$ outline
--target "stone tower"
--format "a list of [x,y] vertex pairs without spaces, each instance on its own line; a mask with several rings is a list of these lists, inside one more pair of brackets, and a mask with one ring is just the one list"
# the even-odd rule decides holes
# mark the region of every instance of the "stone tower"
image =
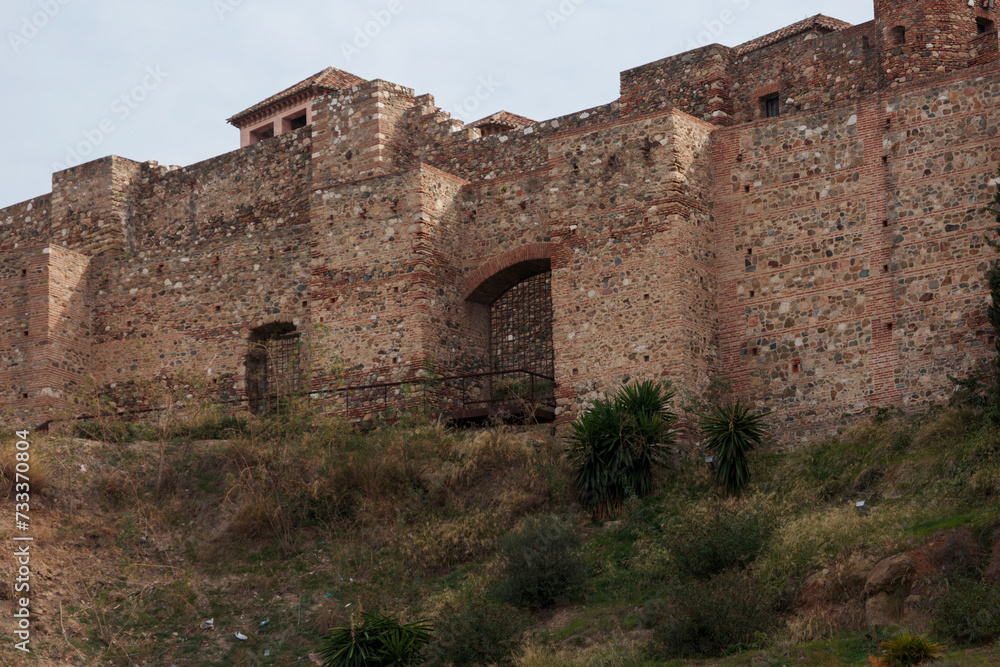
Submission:
[[200,376],[219,403],[263,409],[282,395],[299,391],[326,411],[361,422],[422,405],[454,419],[484,418],[516,401],[540,419],[566,424],[596,399],[635,379],[662,378],[697,396],[718,379],[758,408],[767,408],[780,443],[791,447],[883,406],[913,410],[949,398],[954,382],[995,355],[983,275],[993,254],[983,239],[997,223],[984,209],[995,195],[1000,148],[1000,53],[994,0],[875,0],[876,20],[856,25],[818,14],[734,47],[711,44],[622,72],[620,97],[606,104],[541,122],[503,111],[466,126],[413,89],[328,68],[230,118],[241,131],[240,149],[181,169],[109,156],[53,174],[53,192],[0,210],[0,407],[31,425],[85,414],[94,395],[109,397],[123,410],[155,408],[143,378],[171,387]]
[[884,80],[889,86],[957,70],[984,62],[997,47],[996,11],[995,0],[874,0],[875,24]]

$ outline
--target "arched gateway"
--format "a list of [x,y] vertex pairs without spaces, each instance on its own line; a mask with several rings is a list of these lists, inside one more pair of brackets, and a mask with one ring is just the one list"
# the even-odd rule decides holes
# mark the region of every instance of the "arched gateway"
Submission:
[[490,373],[489,394],[495,405],[503,406],[511,403],[528,402],[547,411],[555,407],[552,286],[551,260],[544,256],[524,260],[505,266],[479,284],[468,296],[468,300],[486,306],[482,312],[487,319],[487,357],[481,365]]

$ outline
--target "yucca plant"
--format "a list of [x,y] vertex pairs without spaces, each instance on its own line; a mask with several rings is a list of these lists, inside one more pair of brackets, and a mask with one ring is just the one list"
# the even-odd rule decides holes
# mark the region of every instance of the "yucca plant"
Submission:
[[716,481],[725,486],[729,495],[739,495],[749,483],[750,475],[748,455],[762,443],[767,431],[762,415],[752,414],[748,405],[738,400],[714,407],[710,413],[701,417],[701,432],[706,444],[716,459]]
[[574,482],[582,503],[593,511],[595,520],[605,520],[620,515],[626,498],[631,494],[642,498],[653,491],[653,469],[663,462],[666,447],[674,442],[677,417],[670,409],[674,394],[668,383],[648,381],[622,387],[613,398],[598,401],[571,424],[569,459],[576,471]]
[[870,665],[881,667],[909,667],[922,664],[940,658],[943,654],[944,647],[931,641],[926,635],[914,635],[908,632],[902,632],[888,640],[881,643],[882,655],[877,658],[869,658]]
[[429,624],[423,621],[404,623],[386,615],[362,613],[362,624],[333,628],[323,637],[319,655],[324,658],[323,667],[359,667],[372,666],[383,667],[411,665],[419,651],[430,640],[433,630]]

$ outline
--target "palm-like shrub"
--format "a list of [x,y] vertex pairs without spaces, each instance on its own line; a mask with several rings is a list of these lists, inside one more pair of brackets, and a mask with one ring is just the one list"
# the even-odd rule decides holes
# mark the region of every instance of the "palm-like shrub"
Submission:
[[716,481],[725,486],[729,495],[739,495],[750,481],[748,455],[761,444],[766,434],[766,429],[762,415],[751,414],[749,406],[738,400],[714,407],[709,414],[702,416],[701,423],[701,431],[707,447],[712,451],[716,460]]
[[319,655],[324,658],[323,667],[361,667],[365,666],[390,667],[410,665],[424,645],[428,643],[432,634],[432,628],[428,623],[421,621],[402,623],[391,617],[378,613],[373,614],[363,613],[361,624],[334,628],[323,637]]
[[641,498],[653,490],[653,469],[663,462],[665,447],[674,442],[674,429],[677,419],[671,408],[674,393],[668,384],[646,381],[641,383],[622,387],[613,398],[598,401],[571,424],[569,459],[576,471],[574,484],[584,505],[593,510],[595,519],[603,520],[620,515],[625,500],[631,493]]
[[945,648],[941,645],[933,642],[925,635],[914,635],[908,632],[902,632],[881,644],[882,656],[876,660],[870,660],[871,664],[886,667],[909,667],[922,664],[931,660],[935,660],[941,657]]

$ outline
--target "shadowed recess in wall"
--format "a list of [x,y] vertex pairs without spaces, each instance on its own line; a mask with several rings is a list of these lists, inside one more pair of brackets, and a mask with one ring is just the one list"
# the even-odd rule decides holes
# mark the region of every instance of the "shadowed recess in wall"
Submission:
[[[515,371],[527,371],[536,375],[543,382],[549,381],[545,387],[533,387],[532,395],[546,404],[553,402],[554,354],[552,328],[551,272],[547,266],[543,271],[522,279],[507,289],[489,307],[489,319],[491,366],[492,372]],[[492,389],[493,399],[506,398],[505,394],[514,394],[508,397],[517,399],[519,388],[507,386],[510,382],[524,382],[519,380],[504,382],[508,378],[496,378]],[[512,267],[503,273],[507,273],[518,267]],[[525,264],[541,264],[534,261]],[[528,271],[522,266],[521,272]]]
[[[854,26],[819,14],[733,48],[714,43],[629,69],[620,76],[620,96],[603,105],[538,122],[504,112],[467,126],[410,87],[328,69],[237,114],[241,150],[181,168],[109,156],[54,173],[51,194],[0,209],[0,407],[33,424],[79,414],[85,386],[125,386],[132,379],[211,375],[223,397],[245,390],[255,411],[268,410],[284,396],[310,393],[354,421],[391,420],[417,409],[445,420],[527,415],[568,425],[597,395],[632,377],[667,377],[697,397],[716,379],[759,408],[770,408],[776,441],[786,447],[838,429],[868,409],[894,405],[910,410],[949,398],[955,377],[981,366],[992,354],[983,269],[1000,146],[1000,45],[994,0],[873,0],[873,20]],[[248,337],[263,315],[298,323],[265,327]]]
[[246,378],[248,403],[251,410],[256,413],[266,412],[275,408],[280,399],[291,395],[298,391],[302,384],[301,347],[300,333],[295,330],[295,326],[289,323],[278,322],[259,327],[251,333],[246,361]]

